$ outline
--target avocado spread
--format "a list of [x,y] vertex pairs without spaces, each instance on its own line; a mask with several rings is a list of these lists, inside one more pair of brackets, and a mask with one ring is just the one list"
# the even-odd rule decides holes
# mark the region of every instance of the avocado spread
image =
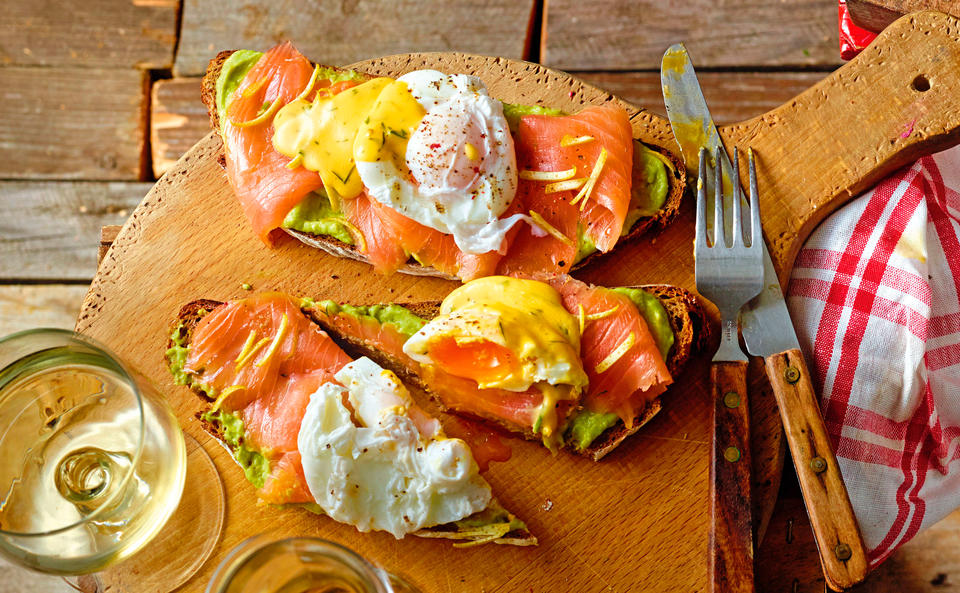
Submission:
[[538,105],[531,105],[515,104],[503,102],[503,112],[508,124],[511,133],[516,133],[519,127],[520,118],[526,115],[543,115],[558,116],[565,115],[561,110]]
[[[610,289],[630,298],[646,322],[661,355],[666,359],[673,345],[675,339],[666,310],[658,298],[640,289],[620,287]],[[616,424],[618,417],[615,413],[600,413],[582,409],[572,420],[567,430],[566,439],[581,451],[588,448],[596,438],[609,428]]]
[[418,331],[425,325],[426,321],[402,306],[393,304],[365,306],[342,305],[330,300],[325,300],[312,305],[330,315],[344,314],[359,318],[370,318],[383,325],[391,325],[404,336],[408,338]]
[[[203,420],[219,426],[220,434],[244,472],[246,478],[258,488],[262,488],[271,469],[268,459],[261,453],[247,447],[243,444],[244,428],[243,421],[237,414],[221,410],[212,413],[208,411],[201,416]],[[192,383],[190,376],[185,372],[184,367],[189,349],[185,344],[185,337],[182,331],[183,325],[181,322],[171,334],[172,345],[166,352],[170,370],[176,383],[180,385],[188,385]],[[201,383],[194,386],[213,397],[213,390]],[[204,310],[197,312],[202,315]]]
[[262,52],[247,50],[237,50],[229,56],[223,64],[215,85],[215,93],[218,116],[221,122],[224,120],[229,100],[248,72],[262,56]]
[[243,443],[244,428],[243,421],[237,414],[223,410],[218,410],[212,413],[206,412],[201,417],[204,421],[216,424],[220,427],[220,435],[228,445],[235,459],[243,470],[247,480],[259,489],[263,487],[270,472],[270,462],[263,454],[248,447]]
[[169,363],[170,370],[174,378],[175,383],[179,385],[185,385],[189,384],[189,378],[184,369],[187,357],[188,349],[184,344],[184,338],[182,335],[182,324],[178,324],[170,337],[173,344],[165,353]]
[[326,194],[322,188],[315,192],[311,193],[288,213],[281,224],[282,228],[288,228],[316,235],[324,235],[332,237],[348,245],[354,245],[354,240],[348,229],[343,223],[343,214],[333,208]]

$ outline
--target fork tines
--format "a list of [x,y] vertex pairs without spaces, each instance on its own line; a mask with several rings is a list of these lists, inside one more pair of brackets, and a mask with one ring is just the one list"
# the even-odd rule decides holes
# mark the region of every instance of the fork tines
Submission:
[[[701,247],[710,248],[718,245],[730,248],[748,248],[758,244],[761,240],[759,232],[760,226],[757,181],[754,157],[752,149],[748,149],[750,225],[750,244],[745,243],[743,235],[741,196],[742,192],[739,174],[739,149],[734,147],[733,159],[732,194],[732,244],[726,242],[723,183],[724,179],[723,160],[721,156],[722,147],[718,147],[715,153],[709,155],[706,148],[701,147],[699,155],[699,171],[697,203],[696,241],[705,243]],[[714,212],[713,235],[708,238],[708,232],[706,226],[706,213],[708,168],[711,158],[714,162],[711,172],[714,178]]]

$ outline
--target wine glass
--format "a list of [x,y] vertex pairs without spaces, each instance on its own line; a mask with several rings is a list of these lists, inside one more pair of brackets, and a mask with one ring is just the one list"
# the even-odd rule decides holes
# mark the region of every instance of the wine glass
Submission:
[[[39,329],[16,333],[0,340],[0,553],[27,568],[58,575],[82,575],[104,570],[140,551],[175,519],[184,488],[199,476],[220,483],[211,462],[196,471],[188,467],[187,444],[171,409],[149,381],[129,369],[103,346],[79,333],[55,329]],[[160,552],[179,555],[168,562],[172,574],[164,575],[169,590],[179,585],[196,571],[214,548],[222,526],[222,486],[218,489],[203,488],[215,507],[219,503],[221,512],[191,544],[165,548]],[[195,520],[195,514],[184,509],[184,524]],[[219,489],[221,501],[214,499]]]

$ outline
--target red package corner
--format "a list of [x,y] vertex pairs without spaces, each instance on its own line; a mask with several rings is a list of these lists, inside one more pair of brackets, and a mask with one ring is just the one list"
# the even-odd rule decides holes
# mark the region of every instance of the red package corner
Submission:
[[876,38],[877,33],[864,29],[853,23],[846,5],[846,0],[839,0],[839,42],[841,58],[845,60],[849,60],[853,58],[871,43]]

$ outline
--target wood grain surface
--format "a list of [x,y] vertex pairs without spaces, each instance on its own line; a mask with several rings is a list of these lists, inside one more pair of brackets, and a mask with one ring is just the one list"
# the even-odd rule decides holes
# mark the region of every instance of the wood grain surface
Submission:
[[32,0],[23,2],[3,1],[3,13],[0,19],[0,65],[18,65],[97,68],[169,68],[172,62],[177,30],[178,0],[86,0],[82,2],[63,2],[56,0]]
[[74,326],[81,302],[88,291],[88,286],[84,285],[44,284],[46,285],[0,285],[0,335],[7,335],[15,332],[38,327],[50,327],[69,328]]
[[125,182],[48,182],[0,181],[0,276],[0,282],[25,281],[39,282],[88,281],[97,271],[97,246],[101,225],[123,223],[152,185],[147,183]]
[[212,3],[201,0],[183,0],[182,30],[175,65],[177,76],[202,75],[210,58],[222,49],[250,49],[265,50],[281,41],[292,40],[302,53],[322,63],[338,65],[372,57],[414,51],[463,51],[516,58],[522,57],[533,12],[534,0],[404,0],[395,2],[322,0],[310,2],[279,0],[268,4],[251,0],[222,0]]
[[145,164],[148,73],[131,69],[85,69],[2,67],[0,71],[0,178],[43,179],[139,180]]
[[154,176],[158,178],[165,172],[191,147],[206,135],[210,128],[209,119],[206,108],[200,100],[201,79],[197,77],[163,80],[153,83],[151,96],[150,130],[152,171]]
[[547,65],[568,70],[658,70],[664,50],[675,42],[685,42],[697,67],[737,66],[745,63],[768,66],[835,66],[839,64],[836,0],[783,0],[776,2],[716,2],[709,0],[688,0],[681,2],[659,2],[655,0],[612,0],[601,6],[581,0],[549,0],[545,6],[546,20],[541,42],[541,60]]
[[791,267],[796,253],[813,228],[845,200],[864,191],[892,171],[926,154],[960,143],[960,98],[954,90],[960,86],[960,20],[937,12],[918,12],[900,19],[877,37],[859,56],[777,110],[721,130],[726,146],[752,147],[756,155],[759,185],[765,187],[764,230],[774,263],[783,278]]
[[744,361],[712,362],[711,367],[713,438],[711,453],[710,496],[710,511],[711,523],[708,548],[711,593],[754,593],[754,545],[751,505],[751,475],[749,405],[747,382],[748,363]]
[[[248,281],[257,291],[273,289],[356,302],[437,299],[456,285],[436,279],[397,275],[385,278],[373,274],[365,264],[336,259],[292,241],[270,251],[254,238],[216,160],[220,147],[219,139],[210,134],[165,175],[132,216],[107,253],[81,312],[77,328],[106,342],[167,392],[185,429],[208,447],[225,481],[229,500],[226,526],[217,557],[252,533],[317,535],[343,542],[388,568],[400,571],[427,591],[458,591],[460,582],[485,591],[554,590],[702,589],[706,583],[707,485],[709,450],[709,398],[704,360],[695,361],[665,399],[664,409],[646,428],[599,464],[567,455],[553,456],[532,442],[512,442],[513,459],[490,468],[488,478],[505,504],[519,512],[541,539],[540,547],[523,549],[495,546],[456,550],[446,542],[408,538],[399,543],[386,533],[359,534],[352,528],[302,512],[258,507],[253,491],[227,453],[210,440],[192,418],[202,402],[185,388],[173,386],[161,356],[169,326],[181,305],[196,298],[231,299],[247,294],[240,285]],[[363,70],[390,76],[425,66],[478,74],[487,81],[492,95],[511,101],[542,102],[572,111],[584,104],[611,101],[609,94],[562,74],[527,63],[459,55],[424,54],[361,63]],[[651,259],[649,249],[689,250],[690,212],[686,207],[682,222],[661,235],[656,246],[640,244],[590,271],[608,277],[616,266],[624,277],[618,284],[669,281],[692,288],[692,268],[680,267],[671,257],[642,268],[636,262]],[[783,448],[773,400],[768,389],[755,399],[754,420],[763,448],[757,454],[758,502],[768,517],[778,485]],[[656,144],[670,142],[667,123],[659,119],[634,126],[641,139]],[[213,566],[206,567],[184,590],[200,591]],[[216,220],[215,240],[210,240],[210,224]],[[643,115],[633,106],[625,105],[632,114]],[[142,564],[130,570],[151,570]]]
[[[698,77],[714,121],[719,125],[744,121],[780,106],[822,80],[828,74],[824,72],[701,72]],[[578,77],[610,92],[623,99],[666,118],[659,72],[599,72],[595,73],[578,73]]]

